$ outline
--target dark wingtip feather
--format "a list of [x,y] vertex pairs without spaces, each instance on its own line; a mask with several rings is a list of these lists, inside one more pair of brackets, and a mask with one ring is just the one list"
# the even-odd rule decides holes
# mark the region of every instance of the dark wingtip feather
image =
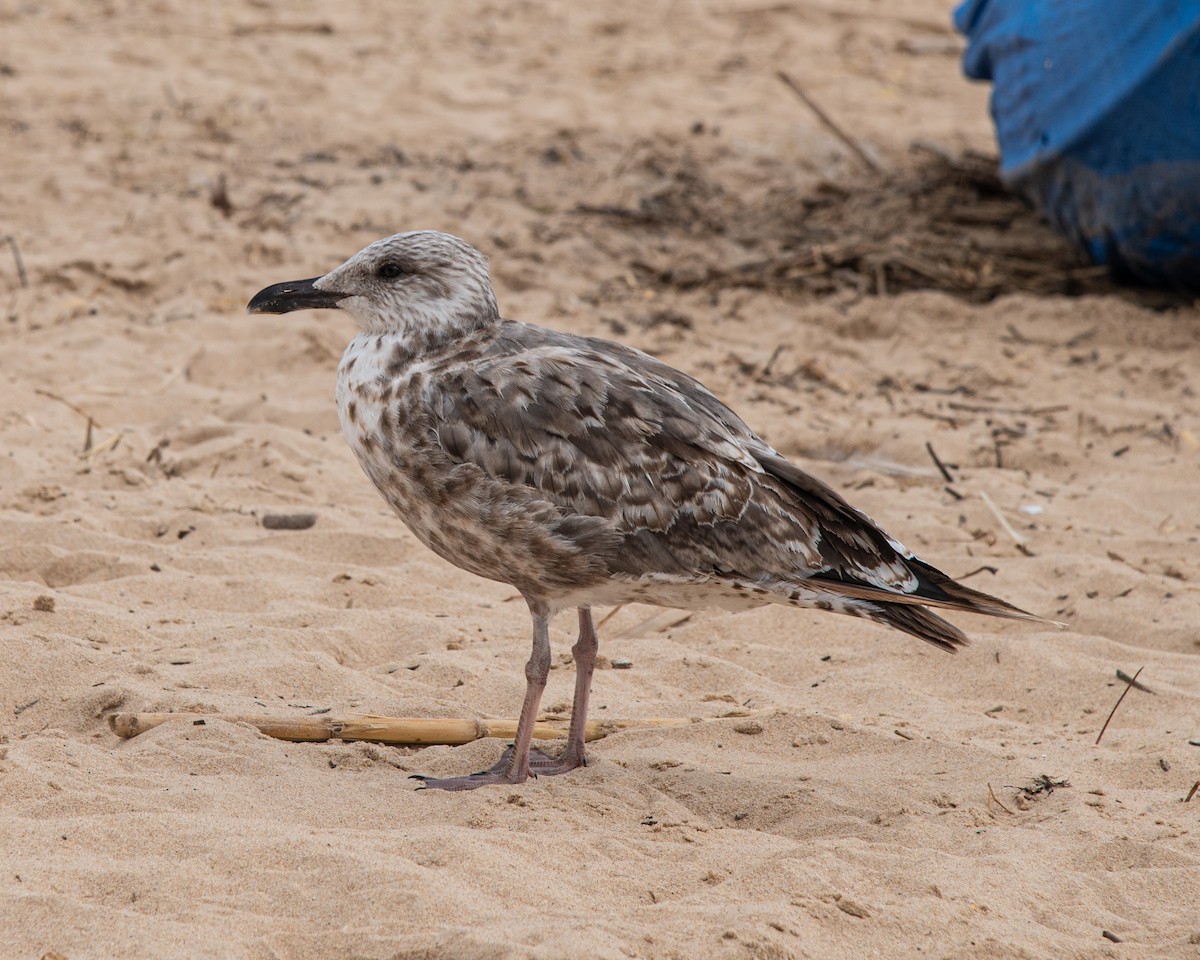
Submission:
[[[772,451],[756,451],[755,455],[766,471],[786,484],[820,529],[818,543],[827,568],[806,578],[818,582],[829,592],[881,604],[928,605],[1005,618],[1064,625],[1028,612],[1001,599],[962,585],[932,566],[904,551],[868,517],[852,507],[836,492]],[[906,566],[917,580],[915,588],[906,587],[903,593],[880,579],[876,571],[879,563]]]
[[917,574],[920,585],[915,595],[928,602],[969,612],[1005,618],[1055,624],[1061,627],[1065,625],[1024,610],[1004,600],[961,584],[936,568],[916,558],[906,560],[908,566]]

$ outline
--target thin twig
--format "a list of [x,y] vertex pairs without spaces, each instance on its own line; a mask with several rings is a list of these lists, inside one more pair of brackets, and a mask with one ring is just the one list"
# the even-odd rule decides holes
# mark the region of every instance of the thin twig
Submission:
[[968,412],[989,413],[998,413],[1014,415],[1035,416],[1042,416],[1066,411],[1070,409],[1068,404],[1058,404],[1040,407],[1032,407],[1028,406],[1019,408],[993,405],[964,403],[955,401],[948,401],[946,405],[952,409]]
[[878,163],[823,110],[788,74],[782,71],[778,71],[777,76],[792,92],[798,96],[801,100],[834,135],[854,153],[859,160],[875,173],[880,173],[881,169]]
[[597,628],[602,627],[622,610],[625,604],[619,604],[611,609],[596,625]]
[[1012,811],[1003,804],[994,794],[992,786],[990,782],[987,784],[989,797],[989,802],[995,802],[1002,810],[1011,815],[1015,815]]
[[759,373],[759,379],[764,379],[769,377],[774,364],[785,348],[786,344],[780,343],[775,349],[770,357]]
[[1186,796],[1183,802],[1190,802],[1200,788],[1200,781],[1196,781],[1193,785]]
[[103,429],[103,425],[99,421],[86,411],[77,405],[61,396],[48,390],[41,388],[35,388],[34,392],[63,404],[84,418],[92,421],[95,428]]
[[620,632],[611,636],[611,640],[617,640],[639,638],[677,626],[693,615],[689,613],[685,614],[679,609],[669,608],[659,612]]
[[1144,668],[1143,665],[1130,679],[1106,720],[1094,744],[1099,745],[1110,721],[1133,685]]
[[960,581],[969,578],[983,572],[987,572],[994,575],[998,573],[998,568],[990,565],[983,565],[965,574],[959,576],[954,579]]
[[941,460],[933,449],[931,442],[927,441],[925,446],[933,461],[947,483],[954,483],[955,479],[947,467]]
[[994,502],[985,491],[979,491],[980,498],[993,514],[1004,529],[1018,546],[1024,545],[1027,540],[1015,530],[1004,517]]
[[20,285],[23,288],[28,288],[29,284],[28,276],[23,261],[16,239],[13,235],[9,234],[4,239],[10,247],[17,271]]
[[114,450],[121,441],[123,435],[120,433],[115,433],[100,443],[91,447],[79,455],[84,459],[89,460],[101,453],[113,448]]

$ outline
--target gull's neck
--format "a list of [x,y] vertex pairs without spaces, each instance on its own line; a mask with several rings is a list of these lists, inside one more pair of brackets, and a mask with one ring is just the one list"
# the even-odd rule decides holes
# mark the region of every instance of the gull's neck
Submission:
[[366,315],[356,314],[355,318],[362,332],[370,336],[384,336],[390,341],[411,344],[415,349],[422,346],[429,348],[448,344],[501,323],[494,299],[484,304],[464,304],[449,298],[427,303],[407,303],[384,314],[373,312]]
[[487,339],[490,333],[503,323],[498,314],[464,309],[446,309],[447,301],[440,301],[435,304],[405,305],[403,310],[393,312],[384,320],[378,316],[366,322],[358,317],[360,332],[347,351],[346,358],[365,351],[387,358],[388,370],[394,375],[410,364],[455,351],[467,341]]

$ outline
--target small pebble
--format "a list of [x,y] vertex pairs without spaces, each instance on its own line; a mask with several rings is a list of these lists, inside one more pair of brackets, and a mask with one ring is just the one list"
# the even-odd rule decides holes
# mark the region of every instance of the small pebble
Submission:
[[265,514],[262,518],[261,523],[264,528],[275,530],[304,530],[313,527],[317,520],[317,515],[313,513],[297,513],[295,514]]

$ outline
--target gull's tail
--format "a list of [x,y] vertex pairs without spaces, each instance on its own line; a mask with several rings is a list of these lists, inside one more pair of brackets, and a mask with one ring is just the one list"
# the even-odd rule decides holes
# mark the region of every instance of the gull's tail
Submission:
[[1065,624],[1033,614],[1001,599],[965,586],[916,557],[906,559],[906,564],[918,580],[913,592],[902,593],[851,580],[845,580],[824,574],[810,578],[808,583],[819,582],[827,592],[866,603],[847,603],[847,608],[859,615],[910,634],[949,652],[970,642],[962,631],[925,607],[934,607],[990,616],[1048,624],[1063,628]]

